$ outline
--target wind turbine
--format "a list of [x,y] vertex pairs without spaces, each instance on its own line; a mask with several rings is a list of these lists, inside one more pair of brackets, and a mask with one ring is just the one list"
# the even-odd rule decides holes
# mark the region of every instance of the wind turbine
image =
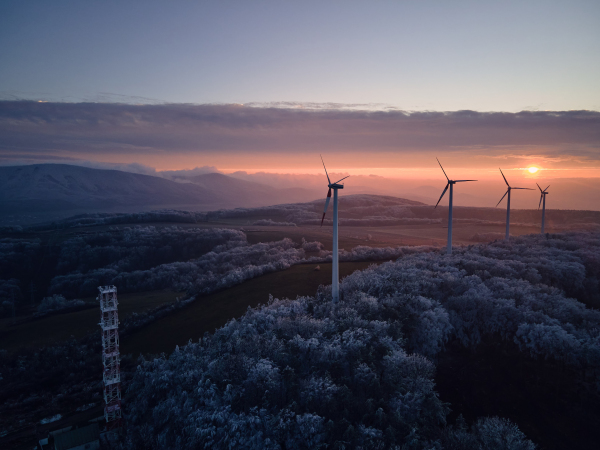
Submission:
[[541,193],[540,202],[538,208],[538,210],[543,200],[542,216],[542,220],[541,231],[542,235],[544,233],[545,223],[545,198],[548,193],[547,190],[549,186],[543,190],[542,190],[540,186],[536,183]]
[[505,239],[509,241],[510,219],[510,203],[511,191],[512,189],[529,190],[535,190],[529,188],[511,187],[507,181],[503,173],[500,168],[500,171],[503,178],[508,188],[507,190],[496,206],[496,208],[508,193],[507,204],[506,229]]
[[452,218],[453,210],[452,212],[453,204],[453,188],[454,184],[459,182],[478,181],[476,180],[450,180],[447,176],[437,156],[436,159],[446,177],[448,182],[438,201],[435,206],[436,208],[448,189],[450,187],[449,202],[448,225],[447,253],[448,254],[452,254]]
[[332,265],[332,292],[333,302],[337,303],[339,299],[339,263],[338,240],[338,189],[343,189],[344,186],[338,183],[350,176],[347,176],[331,184],[322,156],[321,155],[322,162],[327,176],[329,189],[327,195],[321,225],[322,226],[331,197],[332,189],[334,194],[333,199],[333,242]]

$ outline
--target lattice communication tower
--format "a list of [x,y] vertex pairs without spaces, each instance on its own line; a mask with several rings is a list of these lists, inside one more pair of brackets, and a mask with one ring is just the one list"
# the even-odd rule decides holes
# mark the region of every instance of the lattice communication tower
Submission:
[[118,313],[117,288],[114,286],[100,286],[98,299],[100,303],[101,314],[102,342],[103,375],[104,387],[104,401],[105,403],[104,414],[107,425],[107,429],[112,429],[120,426],[121,416],[120,368],[119,338],[118,331]]

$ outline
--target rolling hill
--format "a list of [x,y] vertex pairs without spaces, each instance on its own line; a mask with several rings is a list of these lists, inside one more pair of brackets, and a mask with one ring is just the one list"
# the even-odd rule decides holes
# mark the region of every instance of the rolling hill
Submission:
[[217,173],[200,175],[185,183],[177,182],[159,177],[112,170],[96,169],[64,164],[39,164],[35,165],[0,167],[0,224],[30,223],[43,220],[54,219],[77,213],[105,211],[135,212],[159,208],[202,210],[241,207],[255,207],[301,200],[312,200],[311,191],[298,189],[277,189],[254,182],[241,180]]
[[62,164],[42,164],[38,165],[7,167],[0,167],[0,206],[2,210],[15,211],[51,211],[85,208],[108,208],[114,206],[140,206],[166,204],[184,204],[217,205],[225,199],[198,185],[178,183],[156,177],[113,170],[102,170]]
[[237,206],[253,207],[287,203],[303,202],[319,197],[321,193],[312,189],[292,188],[287,188],[279,189],[260,183],[236,178],[218,173],[209,173],[192,177],[187,180],[192,183],[205,189],[215,191],[229,199],[235,199]]

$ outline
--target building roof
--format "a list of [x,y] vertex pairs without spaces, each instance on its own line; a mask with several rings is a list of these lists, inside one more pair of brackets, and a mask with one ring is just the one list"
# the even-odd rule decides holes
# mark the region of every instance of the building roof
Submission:
[[99,440],[99,426],[97,422],[84,427],[58,434],[54,436],[54,446],[56,450],[65,450],[82,445],[89,442]]

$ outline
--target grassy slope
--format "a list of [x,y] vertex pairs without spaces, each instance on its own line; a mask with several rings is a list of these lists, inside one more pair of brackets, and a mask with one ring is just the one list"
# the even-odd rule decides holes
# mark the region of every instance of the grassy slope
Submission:
[[[287,270],[273,273],[249,280],[237,286],[199,298],[188,306],[150,324],[137,332],[122,339],[121,344],[121,353],[136,356],[141,353],[170,353],[176,345],[184,345],[191,339],[195,342],[207,332],[212,332],[231,319],[242,316],[248,307],[267,303],[270,294],[277,298],[314,295],[319,285],[331,285],[331,264],[320,264],[321,270],[315,271],[316,264],[295,265]],[[373,262],[348,262],[340,264],[340,277],[346,276],[357,270],[361,270],[369,266]]]
[[[380,247],[404,245],[414,246],[423,245],[431,245],[446,246],[448,229],[441,224],[424,224],[422,225],[403,225],[368,227],[340,227],[339,243],[341,248],[349,250],[358,245],[364,245],[374,247]],[[308,241],[316,240],[322,242],[327,250],[331,250],[331,227],[303,226],[296,227],[271,227],[245,226],[244,230],[250,243],[265,242],[278,240],[288,237],[299,243],[303,237]],[[502,225],[484,225],[458,223],[453,225],[453,245],[466,245],[480,242],[473,237],[479,233],[498,233],[503,236],[506,228]],[[540,232],[537,227],[524,227],[512,225],[511,230],[511,235],[522,235]]]
[[[100,312],[98,306],[73,312],[60,313],[33,320],[25,320],[12,325],[12,319],[3,319],[0,323],[0,348],[11,351],[21,348],[32,347],[42,347],[66,340],[71,336],[80,338],[91,332],[101,332],[98,325],[100,318]],[[165,291],[154,291],[139,293],[123,294],[119,295],[119,312],[121,320],[134,312],[142,312],[168,302],[172,302],[178,297],[183,297],[185,293],[180,293]]]
[[[268,302],[268,296],[294,298],[298,295],[313,295],[320,284],[326,285],[331,284],[331,264],[320,264],[321,270],[315,271],[316,264],[298,265],[284,271],[268,274],[245,282],[240,285],[200,298],[188,306],[161,319],[122,339],[121,350],[123,354],[156,353],[164,352],[170,353],[176,345],[185,345],[191,337],[195,341],[206,332],[212,332],[229,320],[242,316],[248,307]],[[1,319],[0,324],[0,348],[11,352],[23,348],[42,347],[65,341],[72,336],[79,338],[94,332],[99,332],[99,308],[92,307],[83,310],[56,314],[33,320],[22,320],[13,325],[11,319]],[[142,312],[184,296],[184,293],[164,291],[154,291],[141,293],[119,294],[119,313],[121,320],[134,312]],[[368,267],[373,262],[340,263],[340,276],[346,276],[354,271]]]

